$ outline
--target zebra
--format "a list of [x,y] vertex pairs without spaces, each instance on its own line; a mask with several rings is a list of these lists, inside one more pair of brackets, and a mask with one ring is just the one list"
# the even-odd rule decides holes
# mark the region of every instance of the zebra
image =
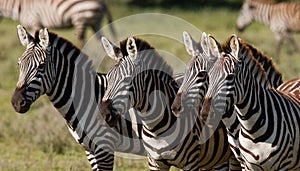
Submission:
[[283,92],[285,92],[286,95],[289,96],[299,103],[300,103],[300,78],[295,78],[290,80],[289,80],[280,85],[277,89]]
[[239,31],[243,31],[246,27],[254,21],[258,21],[265,24],[269,27],[271,31],[275,33],[276,43],[276,56],[279,56],[281,47],[284,39],[286,39],[289,44],[295,52],[299,51],[296,43],[290,33],[295,32],[300,32],[300,2],[293,2],[295,3],[289,2],[275,3],[272,1],[263,1],[263,2],[256,0],[245,0],[243,4],[238,17],[236,26]]
[[[209,80],[208,72],[213,65],[217,58],[216,57],[220,48],[227,50],[227,46],[228,42],[226,42],[222,45],[218,42],[210,35],[206,36],[206,33],[202,33],[202,37],[204,36],[208,37],[206,43],[201,41],[201,43],[197,43],[186,31],[183,34],[185,45],[187,51],[192,57],[189,63],[185,72],[183,82],[180,87],[172,106],[172,111],[179,113],[187,113],[186,111],[192,110],[196,107],[201,106],[208,88]],[[243,51],[248,54],[243,57],[246,63],[249,68],[253,68],[253,65],[256,65],[256,61],[260,63],[263,67],[266,72],[269,79],[273,86],[277,87],[282,84],[282,74],[277,71],[270,58],[266,56],[256,48],[245,42],[240,39]],[[233,105],[228,113],[224,114],[223,122],[227,128],[228,132],[228,140],[230,144],[232,150],[236,157],[241,163],[243,166],[243,161],[240,156],[237,140],[239,133],[240,126],[237,119]],[[203,116],[204,111],[200,116],[204,121],[207,115]],[[209,43],[212,43],[211,47],[215,47],[215,49],[207,47]],[[198,108],[196,111],[191,111],[195,113],[200,112]],[[286,91],[290,91],[287,88]],[[208,105],[207,103],[202,105]]]
[[0,0],[0,9],[1,17],[6,17],[10,18],[14,20],[19,20],[21,24],[33,31],[38,30],[44,27],[51,28],[65,28],[74,26],[76,30],[77,37],[79,41],[79,46],[83,48],[85,41],[85,35],[86,29],[90,26],[96,34],[99,39],[103,35],[100,31],[102,21],[105,15],[106,15],[109,23],[110,29],[114,37],[116,37],[116,33],[114,28],[112,25],[112,17],[110,12],[104,0]]
[[208,117],[212,117],[226,113],[233,105],[238,109],[237,116],[241,126],[238,141],[241,156],[245,162],[245,166],[247,170],[300,170],[300,154],[299,150],[300,142],[300,133],[299,124],[300,118],[299,114],[300,110],[300,104],[284,92],[273,87],[267,77],[265,71],[262,66],[258,63],[254,69],[256,73],[253,73],[250,68],[245,65],[244,54],[240,50],[241,45],[236,35],[233,35],[229,40],[229,52],[223,52],[219,53],[218,58],[209,73],[209,86],[205,96],[204,103],[212,104],[205,111],[209,112]]
[[104,48],[108,56],[117,61],[114,67],[110,69],[107,75],[108,79],[108,87],[100,105],[100,112],[106,120],[112,127],[116,124],[115,120],[127,110],[132,107],[140,111],[137,117],[141,118],[143,124],[142,131],[142,139],[148,155],[149,170],[168,170],[172,166],[187,170],[212,169],[214,166],[219,169],[228,170],[228,161],[232,154],[227,141],[225,129],[218,129],[206,143],[200,145],[199,135],[202,130],[200,120],[196,120],[197,116],[182,117],[178,118],[171,112],[171,104],[178,90],[178,86],[172,77],[173,71],[172,69],[149,43],[141,39],[134,37],[130,37],[120,42],[120,46],[115,45],[103,36],[102,43]]
[[106,74],[97,73],[92,67],[92,63],[88,58],[88,56],[84,54],[69,41],[51,32],[46,28],[37,31],[34,38],[22,25],[17,25],[18,33],[21,44],[27,48],[18,61],[20,69],[19,79],[16,85],[15,91],[12,97],[11,102],[16,112],[25,113],[30,109],[30,105],[36,101],[41,95],[46,94],[54,106],[61,114],[66,121],[70,132],[74,138],[85,150],[89,161],[93,170],[113,170],[114,156],[114,151],[136,154],[146,156],[145,149],[141,141],[141,123],[135,116],[134,111],[125,114],[125,119],[120,118],[114,130],[110,128],[103,119],[99,117],[98,103],[101,101],[107,86],[107,79]]

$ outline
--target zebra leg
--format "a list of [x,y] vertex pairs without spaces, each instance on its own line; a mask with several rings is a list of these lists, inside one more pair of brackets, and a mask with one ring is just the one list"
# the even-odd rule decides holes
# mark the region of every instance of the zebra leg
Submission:
[[113,170],[114,160],[114,151],[111,150],[107,148],[103,149],[104,148],[97,148],[94,153],[94,157],[96,161],[97,165],[97,170],[100,171],[111,171]]
[[288,44],[292,47],[294,52],[298,52],[299,50],[296,42],[292,36],[288,33],[287,33],[286,37]]
[[85,42],[85,32],[87,27],[85,23],[81,23],[82,22],[78,23],[73,23],[74,27],[75,25],[78,41],[79,39],[79,47],[82,48],[84,46]]
[[97,169],[97,164],[94,154],[90,151],[86,150],[85,152],[88,160],[91,166],[93,171],[96,171]]
[[[101,27],[99,24],[96,24],[92,26],[92,29],[96,35],[97,39],[101,40],[101,38],[103,35],[101,29],[100,31]],[[101,16],[101,22],[102,20],[103,16],[102,18]]]
[[282,35],[278,34],[276,36],[276,48],[274,57],[275,57],[276,62],[279,62],[279,58],[281,50],[282,42],[283,44],[283,39]]

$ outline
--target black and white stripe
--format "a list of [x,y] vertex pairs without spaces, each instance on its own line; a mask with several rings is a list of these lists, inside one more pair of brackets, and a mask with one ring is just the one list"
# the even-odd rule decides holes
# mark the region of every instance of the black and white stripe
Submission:
[[[106,14],[109,23],[113,21],[109,10],[104,0],[0,0],[0,12],[2,17],[7,17],[16,20],[20,21],[21,24],[33,31],[39,30],[44,27],[51,28],[58,28],[75,27],[77,36],[80,42],[81,48],[84,44],[84,42],[86,29],[90,26],[99,38],[102,36],[100,31],[102,20]],[[110,28],[115,37],[115,31],[111,24],[110,24]]]
[[148,153],[149,170],[168,170],[172,166],[187,170],[212,169],[228,170],[228,160],[232,155],[226,137],[226,129],[218,129],[205,144],[200,144],[199,137],[202,130],[201,121],[197,119],[197,115],[191,116],[186,115],[178,118],[172,113],[171,106],[178,90],[178,86],[172,77],[173,72],[171,67],[167,65],[163,59],[154,48],[145,41],[140,39],[131,37],[121,42],[119,47],[113,44],[105,38],[102,38],[102,43],[104,48],[109,56],[118,61],[108,74],[108,88],[102,100],[101,106],[102,112],[108,123],[115,123],[113,118],[118,118],[118,115],[123,113],[131,107],[140,111],[138,116],[141,118],[143,125],[142,137],[144,145]]
[[[189,33],[184,33],[186,39],[190,39],[189,43],[185,43],[186,48],[188,53],[193,57],[188,66],[185,72],[183,82],[178,92],[173,104],[172,109],[182,113],[186,113],[191,112],[198,113],[202,108],[202,104],[209,85],[209,78],[208,73],[211,68],[216,60],[219,51],[221,51],[221,45],[211,36],[207,36],[206,41],[207,42],[203,41],[203,36],[206,37],[205,33],[202,34],[202,38],[200,43],[196,43],[188,34]],[[261,52],[254,47],[247,43],[240,40],[242,45],[240,49],[241,53],[245,53],[244,58],[246,65],[250,68],[254,68],[258,61],[263,67],[270,81],[274,87],[278,87],[282,82],[282,76],[275,68],[270,58],[266,56]],[[226,114],[223,114],[223,122],[227,128],[228,132],[228,140],[230,144],[232,150],[239,161],[243,164],[242,157],[241,159],[237,141],[239,135],[240,125],[235,112],[236,112],[233,105]],[[203,103],[203,109],[200,116],[201,119],[206,120],[208,114],[207,111],[211,104],[209,103]],[[228,41],[222,45],[222,49],[225,51],[230,51],[229,41]],[[194,109],[195,106],[199,108],[200,105],[200,109]]]
[[254,21],[258,21],[267,25],[275,34],[277,43],[276,46],[276,53],[275,55],[279,56],[282,43],[285,38],[291,47],[296,51],[299,51],[295,41],[289,33],[296,32],[300,32],[300,2],[288,2],[276,3],[272,1],[245,0],[239,14],[237,21],[237,26],[238,30],[242,31],[250,24]]
[[[258,62],[255,69],[247,67],[243,58],[245,54],[241,53],[239,49],[241,45],[237,37],[235,35],[230,38],[230,53],[221,53],[219,58],[215,63],[211,70],[209,75],[210,81],[209,87],[205,98],[205,102],[210,101],[209,117],[225,114],[231,106],[235,105],[239,111],[237,114],[241,127],[238,139],[238,143],[241,155],[245,163],[246,170],[298,170],[300,167],[299,138],[300,134],[299,130],[300,112],[300,107],[298,103],[280,91],[274,88],[267,78],[266,73],[262,66]],[[252,73],[254,69],[256,74]]]
[[12,103],[16,111],[20,113],[24,113],[28,111],[31,104],[43,94],[47,95],[55,107],[65,119],[71,133],[77,142],[84,147],[93,170],[113,170],[114,156],[115,151],[145,155],[145,150],[140,139],[141,132],[141,122],[130,116],[136,116],[126,112],[125,119],[120,118],[115,129],[110,128],[101,117],[99,114],[98,103],[102,98],[107,86],[107,79],[105,74],[97,74],[87,56],[66,40],[50,32],[46,29],[41,29],[33,38],[23,27],[19,25],[18,32],[21,43],[26,46],[26,50],[23,55],[19,58],[20,71],[20,75],[15,92],[12,98]]

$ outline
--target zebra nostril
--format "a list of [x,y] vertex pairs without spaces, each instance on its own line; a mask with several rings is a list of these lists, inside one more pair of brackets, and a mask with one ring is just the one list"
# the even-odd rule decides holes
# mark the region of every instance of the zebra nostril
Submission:
[[26,100],[24,99],[22,99],[20,103],[20,106],[24,107],[26,104]]
[[180,117],[181,105],[181,97],[182,93],[180,92],[178,92],[171,107],[171,109],[176,117]]

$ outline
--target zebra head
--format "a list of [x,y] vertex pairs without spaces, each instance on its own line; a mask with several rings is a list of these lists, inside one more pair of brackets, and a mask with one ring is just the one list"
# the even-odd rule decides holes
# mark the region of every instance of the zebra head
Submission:
[[219,53],[217,60],[211,69],[209,73],[209,86],[206,94],[204,100],[202,108],[199,114],[205,117],[209,118],[216,127],[221,119],[222,115],[229,111],[237,99],[235,90],[235,86],[236,76],[240,70],[240,66],[242,60],[238,58],[239,52],[239,41],[237,36],[233,35],[230,39],[230,49],[231,49],[230,53],[225,53],[223,52]]
[[12,97],[11,102],[16,112],[23,113],[27,112],[29,110],[30,106],[38,97],[46,92],[49,88],[49,84],[45,79],[51,76],[47,71],[49,61],[49,57],[47,56],[46,49],[49,43],[49,39],[48,30],[45,28],[36,33],[36,37],[35,38],[29,34],[23,26],[19,25],[17,26],[18,34],[21,44],[26,47],[26,49],[22,56],[19,58],[18,63],[20,68],[20,72],[19,79],[17,83],[15,91]]
[[[119,114],[125,113],[127,111],[133,106],[135,102],[135,98],[131,92],[132,88],[133,82],[138,80],[137,78],[142,71],[141,70],[143,63],[138,52],[140,50],[137,44],[141,45],[140,44],[140,40],[135,38],[131,37],[125,40],[120,43],[120,48],[112,43],[103,36],[101,40],[104,48],[108,56],[117,61],[114,67],[111,68],[107,75],[108,81],[108,86],[100,105],[100,111],[103,116],[107,122],[111,126],[115,126],[116,122],[119,117]],[[140,82],[138,87],[144,87],[140,84],[144,84],[144,82]],[[137,92],[143,92],[142,90]],[[141,94],[137,96],[142,96]]]
[[208,71],[216,60],[215,52],[208,48],[208,44],[210,40],[215,45],[215,49],[220,46],[218,42],[212,37],[203,32],[202,34],[200,43],[196,43],[194,39],[185,31],[183,34],[183,40],[187,53],[192,56],[192,58],[187,66],[186,70],[185,70],[183,83],[181,85],[174,101],[172,105],[172,109],[174,113],[178,118],[181,113],[184,113],[196,110],[196,113],[198,113],[203,99],[208,87]]
[[249,25],[254,21],[254,18],[256,9],[256,5],[250,0],[245,0],[239,13],[236,25],[237,29],[241,32]]

